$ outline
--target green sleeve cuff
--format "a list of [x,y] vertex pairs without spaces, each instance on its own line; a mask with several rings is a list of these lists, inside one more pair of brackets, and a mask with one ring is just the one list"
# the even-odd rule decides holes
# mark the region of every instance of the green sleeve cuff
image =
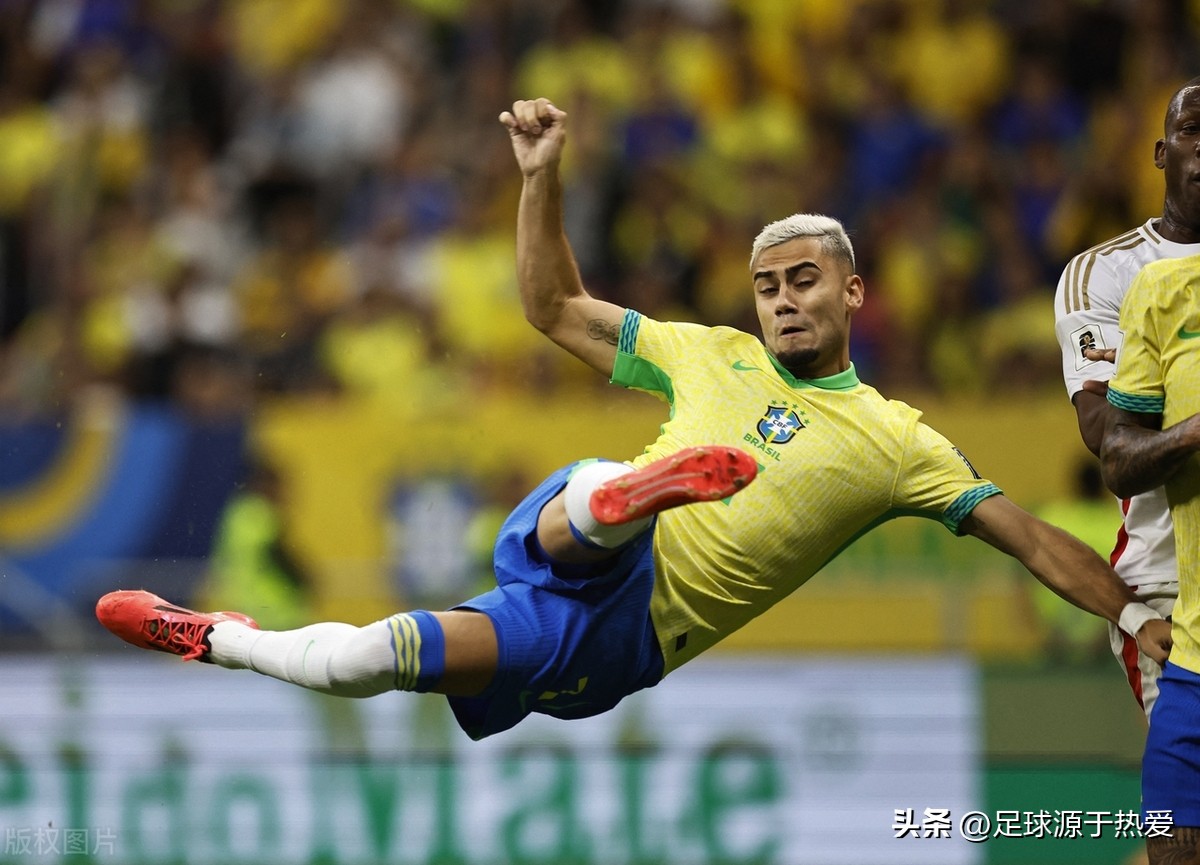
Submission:
[[1110,404],[1122,410],[1133,413],[1152,414],[1162,414],[1165,407],[1165,396],[1153,396],[1135,395],[1116,390],[1110,387],[1107,393],[1107,399]]
[[1002,494],[1002,490],[991,482],[967,491],[958,497],[944,513],[942,517],[942,523],[956,535],[961,535],[960,524],[981,501],[992,496]]

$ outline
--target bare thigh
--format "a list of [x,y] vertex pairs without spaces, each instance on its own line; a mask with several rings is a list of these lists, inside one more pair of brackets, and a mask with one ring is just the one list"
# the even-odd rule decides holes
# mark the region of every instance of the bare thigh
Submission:
[[493,681],[498,665],[498,643],[493,623],[486,614],[471,610],[452,610],[431,613],[442,626],[445,642],[445,671],[434,691],[445,695],[471,697],[479,694]]

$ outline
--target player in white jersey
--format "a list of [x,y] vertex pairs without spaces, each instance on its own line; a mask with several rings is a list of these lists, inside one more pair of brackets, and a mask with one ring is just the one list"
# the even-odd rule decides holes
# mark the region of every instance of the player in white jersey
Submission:
[[[1154,261],[1200,255],[1200,199],[1183,167],[1185,154],[1168,142],[1173,124],[1194,122],[1181,111],[1180,92],[1200,81],[1195,79],[1182,87],[1169,102],[1165,120],[1166,137],[1155,144],[1155,165],[1165,171],[1166,193],[1163,215],[1073,257],[1063,272],[1056,291],[1055,305],[1056,333],[1062,352],[1064,382],[1076,411],[1081,436],[1088,449],[1098,456],[1102,442],[1104,425],[1112,411],[1104,396],[1105,385],[1115,372],[1113,360],[1122,337],[1118,322],[1121,305],[1130,284],[1144,266]],[[1146,604],[1168,617],[1179,590],[1173,533],[1166,497],[1162,487],[1120,501],[1123,519],[1110,559],[1114,568]],[[1137,645],[1116,628],[1110,628],[1111,646],[1148,718],[1158,694],[1159,664],[1137,651]]]

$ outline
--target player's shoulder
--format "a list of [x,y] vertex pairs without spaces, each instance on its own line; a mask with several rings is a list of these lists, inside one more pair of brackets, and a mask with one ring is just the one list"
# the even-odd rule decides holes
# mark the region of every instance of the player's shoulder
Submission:
[[686,320],[663,318],[657,318],[631,309],[625,314],[636,321],[639,327],[648,327],[661,329],[700,338],[705,338],[716,334],[722,330],[733,330],[732,328],[716,327]]
[[885,398],[876,392],[873,396],[881,403],[880,410],[900,423],[906,425],[914,425],[920,421],[923,415],[922,411],[909,403],[899,399]]
[[871,418],[876,430],[874,437],[879,442],[887,442],[886,449],[893,459],[903,464],[927,466],[965,458],[946,436],[924,419],[924,412],[919,408],[901,399],[887,398],[875,394],[868,397],[868,405],[873,404],[876,412],[873,416],[869,410],[863,414]]
[[713,326],[690,322],[676,321],[668,323],[671,329],[683,339],[699,343],[706,343],[716,347],[744,346],[750,344],[762,344],[758,338],[746,332],[730,326],[722,325]]
[[1149,232],[1150,222],[1147,222],[1116,235],[1087,248],[1073,256],[1070,263],[1085,261],[1093,257],[1110,257],[1115,255],[1120,258],[1120,253],[1127,253],[1145,243],[1153,241],[1154,235]]
[[1148,263],[1141,269],[1135,282],[1142,284],[1148,283],[1152,284],[1175,279],[1193,279],[1200,275],[1200,254],[1188,257],[1161,259]]
[[874,387],[861,381],[851,390],[856,400],[855,413],[861,417],[872,417],[877,425],[889,427],[894,430],[903,430],[916,425],[922,417],[922,411],[903,400],[884,396]]
[[1143,224],[1086,249],[1072,257],[1062,272],[1057,288],[1055,310],[1060,317],[1098,307],[1118,307],[1131,281],[1145,265],[1173,254],[1153,227],[1153,219]]
[[1123,327],[1131,327],[1136,319],[1147,314],[1156,317],[1165,314],[1174,317],[1194,307],[1196,299],[1200,294],[1200,255],[1164,260],[1152,263],[1141,270],[1131,284],[1126,294],[1121,314]]
[[686,359],[694,364],[706,358],[721,359],[732,357],[740,357],[747,361],[757,358],[765,350],[757,337],[729,326],[713,326],[684,321],[663,321],[643,318],[640,323],[639,332],[651,334],[655,353]]
[[740,344],[748,342],[759,343],[762,342],[754,335],[730,326],[724,325],[719,325],[706,328],[711,339],[719,342],[735,344]]

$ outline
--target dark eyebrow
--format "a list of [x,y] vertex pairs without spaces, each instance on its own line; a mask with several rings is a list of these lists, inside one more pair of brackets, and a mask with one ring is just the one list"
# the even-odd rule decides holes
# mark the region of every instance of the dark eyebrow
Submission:
[[[812,269],[821,272],[821,269],[815,261],[807,260],[785,268],[785,277],[789,280],[793,278],[801,271],[805,269]],[[772,276],[774,272],[767,270],[754,272],[753,280],[756,281],[760,278],[768,278]]]
[[793,266],[786,269],[785,274],[790,279],[796,277],[802,270],[811,269],[821,272],[821,268],[814,261],[808,260]]

